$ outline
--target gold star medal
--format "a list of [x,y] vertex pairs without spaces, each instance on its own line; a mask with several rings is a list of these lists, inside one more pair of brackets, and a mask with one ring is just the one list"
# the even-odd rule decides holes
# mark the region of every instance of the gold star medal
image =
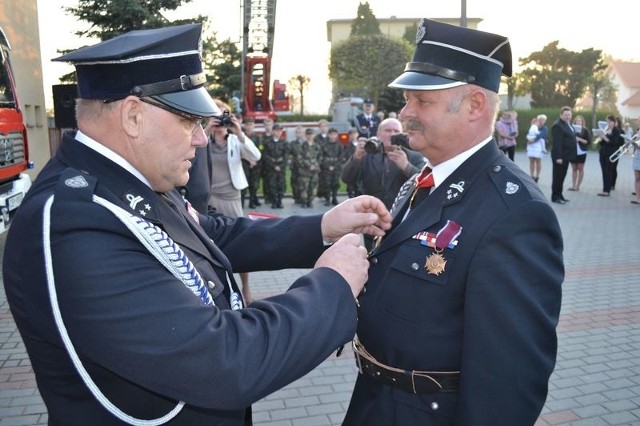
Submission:
[[443,255],[437,251],[427,256],[425,264],[425,269],[429,274],[433,274],[437,276],[444,272],[446,263],[447,262]]
[[[445,248],[453,249],[456,245],[457,241],[456,240],[462,231],[462,227],[452,220],[448,220],[444,227],[437,232],[434,243],[430,243],[429,233],[427,233],[425,245],[434,248],[434,252],[427,256],[424,266],[428,274],[432,274],[437,276],[444,272],[447,261],[442,254]],[[422,239],[420,234],[417,236]]]

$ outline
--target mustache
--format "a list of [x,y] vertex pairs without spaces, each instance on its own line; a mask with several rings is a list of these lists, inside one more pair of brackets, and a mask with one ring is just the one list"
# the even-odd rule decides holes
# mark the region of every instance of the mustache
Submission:
[[419,121],[415,120],[407,120],[403,122],[403,126],[406,130],[407,131],[412,130],[422,132],[426,131],[424,127]]

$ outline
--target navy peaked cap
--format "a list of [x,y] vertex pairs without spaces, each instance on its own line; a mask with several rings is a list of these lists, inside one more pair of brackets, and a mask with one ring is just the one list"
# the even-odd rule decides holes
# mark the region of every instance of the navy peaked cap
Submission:
[[424,18],[419,24],[416,39],[416,48],[411,62],[407,63],[404,72],[391,83],[390,87],[414,90],[437,90],[467,84],[474,84],[498,93],[501,75],[512,76],[512,55],[508,38],[496,34],[455,26]]
[[141,97],[150,97],[179,113],[202,117],[219,116],[220,111],[204,87],[207,78],[203,72],[200,47],[201,24],[188,24],[179,26],[145,30],[134,30],[97,44],[74,51],[53,60],[73,63],[76,69],[79,97],[86,99],[118,100],[130,95]]

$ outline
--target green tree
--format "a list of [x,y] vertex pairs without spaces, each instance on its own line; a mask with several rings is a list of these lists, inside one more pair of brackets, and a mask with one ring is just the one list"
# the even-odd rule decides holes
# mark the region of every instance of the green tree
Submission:
[[357,10],[357,17],[352,21],[350,37],[351,36],[382,34],[381,33],[378,22],[370,7],[368,2],[360,3]]
[[594,129],[597,124],[597,115],[598,107],[602,105],[605,109],[612,110],[616,109],[615,100],[616,102],[616,89],[607,72],[603,70],[596,73],[587,79],[587,91],[592,102],[591,119]]
[[206,18],[200,16],[191,20],[170,21],[162,14],[175,9],[184,4],[189,3],[193,0],[78,0],[78,6],[64,8],[67,12],[75,16],[80,20],[85,21],[91,24],[88,29],[77,31],[76,35],[83,37],[99,38],[101,40],[106,40],[128,31],[139,29],[149,29],[164,26],[171,22],[176,25],[181,23],[194,22],[204,22]]
[[203,39],[203,59],[204,67],[207,77],[207,90],[213,97],[218,98],[227,103],[231,102],[229,96],[235,91],[240,91],[242,77],[241,68],[242,54],[239,49],[237,44],[228,39],[219,42],[217,39],[217,34],[213,32],[213,35]]
[[510,77],[503,77],[502,81],[506,84],[507,88],[507,110],[515,110],[516,106],[514,101],[515,97],[519,96],[523,96],[528,93],[528,89],[530,85],[526,76],[521,73],[517,73]]
[[378,106],[378,101],[381,94],[394,79],[401,73],[412,54],[413,48],[406,41],[398,39],[392,39],[386,36],[380,35],[352,36],[344,41],[333,46],[330,53],[329,75],[340,89],[357,95],[370,97]]
[[289,86],[299,94],[300,104],[300,115],[304,117],[304,93],[308,87],[310,81],[310,77],[300,74],[292,77],[288,80]]
[[528,66],[522,73],[522,81],[525,81],[532,96],[532,107],[536,108],[574,106],[576,101],[583,95],[587,87],[589,77],[606,67],[602,59],[602,51],[590,48],[579,52],[570,51],[563,48],[558,48],[559,41],[554,41],[546,46],[540,51],[531,53],[528,57],[520,59],[520,66]]
[[412,25],[405,27],[405,31],[402,38],[408,42],[412,45],[415,45],[416,43],[417,26],[418,26],[417,22]]
[[[78,0],[77,6],[64,8],[68,13],[90,24],[88,28],[75,32],[78,36],[106,40],[131,30],[156,28],[164,26],[200,22],[204,24],[206,33],[206,17],[199,15],[191,19],[184,19],[171,21],[164,16],[167,12],[172,11],[193,0]],[[221,41],[217,40],[216,32],[208,37],[203,36],[203,55],[204,69],[207,75],[206,87],[210,94],[229,103],[229,94],[241,89],[241,53],[237,45],[229,39]],[[64,82],[75,82],[75,73],[69,73],[59,79]]]

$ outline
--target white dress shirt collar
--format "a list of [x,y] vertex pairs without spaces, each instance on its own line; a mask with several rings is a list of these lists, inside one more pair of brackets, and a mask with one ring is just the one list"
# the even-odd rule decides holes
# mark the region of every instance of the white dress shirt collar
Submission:
[[121,156],[105,146],[94,140],[80,131],[76,132],[75,139],[89,148],[104,156],[122,167],[138,178],[142,182],[150,188],[153,189],[145,177],[126,160]]
[[465,161],[488,143],[494,139],[491,136],[482,142],[448,160],[433,167],[427,159],[427,166],[431,167],[434,180],[434,186],[432,191],[436,188],[443,182]]

